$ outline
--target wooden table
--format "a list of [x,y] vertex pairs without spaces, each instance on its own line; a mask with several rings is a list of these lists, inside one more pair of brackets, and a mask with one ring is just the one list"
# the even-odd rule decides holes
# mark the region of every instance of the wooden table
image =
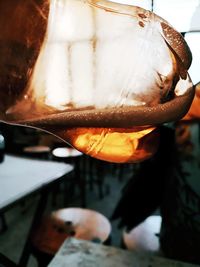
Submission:
[[132,251],[123,250],[118,248],[111,247],[93,243],[88,241],[79,240],[72,238],[67,238],[60,249],[56,255],[48,266],[49,267],[69,267],[67,266],[74,267],[122,267],[184,267],[193,267],[198,265],[190,264],[159,257],[148,254],[137,253]]
[[26,266],[31,252],[30,238],[32,231],[36,226],[38,222],[45,210],[49,193],[53,189],[55,184],[59,182],[63,179],[73,170],[73,166],[69,164],[42,160],[29,159],[21,157],[6,155],[4,162],[0,164],[0,215],[13,205],[32,194],[39,193],[40,197],[33,219],[22,254],[20,260],[19,265]]

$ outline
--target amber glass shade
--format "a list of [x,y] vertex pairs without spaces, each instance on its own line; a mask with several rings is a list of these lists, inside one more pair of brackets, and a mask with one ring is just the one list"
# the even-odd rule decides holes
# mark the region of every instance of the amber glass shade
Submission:
[[164,20],[151,12],[135,6],[129,6],[102,0],[14,0],[0,1],[0,120],[7,123],[24,125],[39,128],[52,133],[70,143],[78,149],[99,159],[116,162],[136,162],[150,157],[155,151],[150,144],[146,144],[151,140],[150,136],[158,136],[153,129],[159,124],[180,119],[186,114],[193,98],[193,87],[187,71],[191,63],[191,54],[188,46],[180,34]]
[[157,150],[159,143],[159,135],[158,130],[152,127],[118,128],[93,128],[70,128],[66,130],[56,131],[56,134],[60,136],[63,140],[67,140],[76,148],[84,153],[96,158],[110,162],[123,163],[139,162],[143,160],[147,159],[153,156]]

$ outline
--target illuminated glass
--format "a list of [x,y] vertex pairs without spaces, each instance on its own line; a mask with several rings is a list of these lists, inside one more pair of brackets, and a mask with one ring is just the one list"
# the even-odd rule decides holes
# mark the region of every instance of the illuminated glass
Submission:
[[24,125],[42,129],[55,134],[81,151],[99,159],[115,162],[137,162],[153,155],[158,142],[156,127],[162,123],[177,120],[183,117],[190,106],[193,96],[193,89],[191,80],[187,72],[191,62],[190,52],[182,36],[163,20],[152,13],[139,7],[124,5],[103,0],[7,0],[0,3],[0,120],[7,123]]

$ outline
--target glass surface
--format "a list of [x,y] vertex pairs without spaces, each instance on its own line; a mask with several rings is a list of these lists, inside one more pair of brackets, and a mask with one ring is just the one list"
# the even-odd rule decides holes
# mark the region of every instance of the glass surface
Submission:
[[153,156],[157,150],[159,142],[159,131],[154,127],[146,127],[124,128],[93,128],[73,128],[65,130],[55,131],[55,134],[60,136],[63,140],[67,140],[76,148],[84,153],[101,160],[104,160],[110,162],[124,163],[127,162],[139,162],[149,158]]
[[[181,118],[187,111],[192,100],[192,84],[186,70],[190,67],[190,52],[181,35],[164,21],[150,12],[138,7],[119,4],[107,1],[59,0],[15,0],[0,1],[0,116],[1,120],[8,123],[25,125],[43,129],[56,135],[68,142],[83,152],[101,159],[117,162],[132,162],[144,159],[155,153],[155,149],[149,148],[146,136],[158,136],[153,129],[161,123]],[[117,156],[123,153],[127,154],[122,157]],[[128,148],[123,150],[130,145],[132,153]],[[140,150],[144,151],[141,156]]]

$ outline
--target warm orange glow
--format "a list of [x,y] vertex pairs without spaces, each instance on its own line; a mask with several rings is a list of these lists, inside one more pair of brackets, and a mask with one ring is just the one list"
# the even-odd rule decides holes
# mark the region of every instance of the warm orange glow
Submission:
[[192,104],[188,112],[184,118],[182,119],[185,120],[195,120],[200,119],[200,83],[198,83],[195,87],[195,96],[193,100]]
[[147,128],[141,127],[139,128],[126,129],[116,128],[73,128],[57,133],[61,137],[66,140],[70,143],[77,149],[82,152],[95,158],[111,162],[119,163],[134,162],[139,162],[146,159],[150,158],[156,151],[159,143],[158,133],[154,127]]

